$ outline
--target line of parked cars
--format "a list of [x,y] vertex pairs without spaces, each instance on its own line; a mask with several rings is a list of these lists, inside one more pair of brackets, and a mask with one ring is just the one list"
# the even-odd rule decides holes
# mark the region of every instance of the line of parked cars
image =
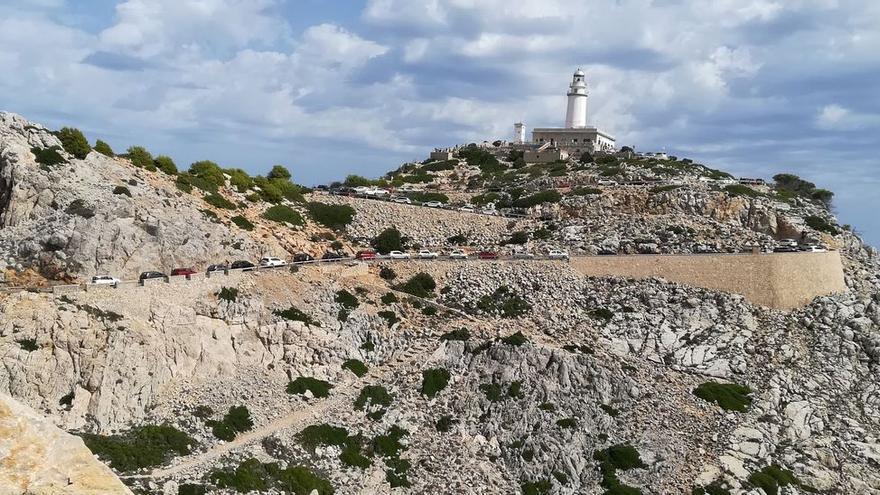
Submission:
[[773,252],[779,253],[790,252],[817,252],[815,253],[827,252],[827,248],[819,244],[808,243],[800,244],[798,240],[792,239],[783,239],[777,243],[777,245],[773,248]]
[[[430,260],[437,259],[444,256],[449,259],[458,260],[468,259],[470,255],[463,250],[458,249],[450,251],[448,254],[444,255],[438,252],[427,249],[422,249],[414,254],[397,250],[392,250],[386,256],[381,256],[373,250],[361,250],[356,253],[355,259],[362,261],[367,261],[381,258],[393,260],[407,260],[411,259]],[[485,250],[480,250],[475,255],[476,258],[489,260],[498,259],[502,256],[497,251]],[[547,258],[552,259],[568,259],[569,255],[566,251],[558,249],[550,249],[547,254]],[[512,253],[511,257],[515,259],[536,259],[536,254],[522,250],[517,250]]]

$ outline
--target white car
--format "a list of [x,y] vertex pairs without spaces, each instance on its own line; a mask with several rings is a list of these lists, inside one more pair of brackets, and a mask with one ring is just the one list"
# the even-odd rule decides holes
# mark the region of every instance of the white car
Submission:
[[800,250],[804,252],[809,252],[822,253],[827,252],[827,249],[821,246],[815,245],[807,245],[801,247]]
[[394,197],[390,199],[394,202],[404,204],[412,204],[411,200],[407,197]]
[[275,257],[262,257],[259,262],[260,267],[270,268],[286,266],[287,262],[281,258]]
[[467,205],[460,207],[458,210],[461,212],[475,213],[475,211],[474,207]]
[[551,249],[548,253],[548,258],[551,259],[568,259],[569,255],[566,251],[557,249]]
[[525,251],[515,251],[513,254],[513,258],[518,259],[534,259],[535,257],[536,256],[532,253]]
[[423,259],[434,259],[438,258],[439,254],[439,253],[435,252],[425,249],[418,251],[418,258]]
[[451,259],[467,259],[468,257],[467,253],[461,250],[453,250],[449,255],[450,260]]
[[490,215],[497,216],[498,214],[497,210],[493,209],[484,209],[480,212],[486,215]]
[[121,281],[114,277],[106,275],[96,276],[92,277],[91,281],[91,285],[104,285],[117,286]]
[[383,196],[389,194],[387,190],[376,188],[372,188],[374,189],[369,189],[363,192],[367,195],[370,196]]
[[423,203],[423,206],[428,207],[435,208],[439,208],[443,206],[443,203],[442,203],[438,201],[430,201]]
[[389,251],[388,258],[393,260],[396,259],[410,259],[410,255],[407,253],[400,251],[395,251],[397,250],[393,251]]
[[603,186],[612,186],[617,185],[617,182],[612,180],[602,179],[598,180],[597,184]]

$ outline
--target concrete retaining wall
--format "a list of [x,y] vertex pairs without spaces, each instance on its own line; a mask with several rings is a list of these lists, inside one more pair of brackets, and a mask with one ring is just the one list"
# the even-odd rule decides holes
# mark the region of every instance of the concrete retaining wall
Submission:
[[778,253],[770,254],[664,255],[602,256],[572,258],[571,266],[581,273],[591,276],[616,276],[638,279],[657,277],[688,285],[740,294],[752,303],[778,309],[788,310],[804,306],[816,297],[847,291],[839,252],[833,251],[825,253]]

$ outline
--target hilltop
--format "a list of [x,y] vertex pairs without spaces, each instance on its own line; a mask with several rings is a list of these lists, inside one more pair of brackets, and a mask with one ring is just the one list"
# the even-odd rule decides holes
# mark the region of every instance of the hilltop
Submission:
[[[0,297],[0,389],[76,435],[137,494],[329,493],[728,494],[873,493],[880,489],[880,404],[876,399],[880,365],[880,271],[875,252],[830,212],[833,194],[790,174],[778,174],[768,183],[740,179],[686,159],[639,155],[631,150],[533,164],[507,143],[467,145],[374,179],[356,176],[314,189],[295,184],[296,171],[276,166],[260,177],[204,160],[179,171],[173,160],[134,146],[119,156],[71,128],[54,132],[13,114],[0,114],[0,259],[6,263],[6,290]],[[791,310],[760,306],[741,294],[654,277],[585,276],[594,254],[628,261],[670,254],[736,260],[787,258],[796,273],[799,259],[836,260],[847,290],[821,294]],[[208,264],[270,256],[423,249],[447,252],[461,248],[470,260],[354,260],[249,271],[203,275]],[[145,270],[167,270],[190,265],[200,273],[147,284],[82,289],[65,285],[107,272],[129,281]],[[786,240],[836,253],[764,253],[788,245]],[[536,254],[534,258],[475,259],[478,252]],[[542,258],[549,248],[566,249],[572,260]],[[45,476],[38,463],[28,476],[33,488]],[[13,290],[62,285],[54,291]]]

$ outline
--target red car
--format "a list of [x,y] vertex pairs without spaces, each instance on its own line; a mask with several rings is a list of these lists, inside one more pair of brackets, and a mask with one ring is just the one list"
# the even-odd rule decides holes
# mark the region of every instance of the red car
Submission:
[[478,258],[481,259],[487,259],[491,260],[498,259],[499,256],[497,252],[489,251],[480,251],[478,254]]
[[375,251],[367,250],[357,251],[355,258],[359,260],[375,260],[377,255]]
[[176,268],[171,271],[171,276],[187,276],[192,275],[197,273],[194,269],[190,268]]

